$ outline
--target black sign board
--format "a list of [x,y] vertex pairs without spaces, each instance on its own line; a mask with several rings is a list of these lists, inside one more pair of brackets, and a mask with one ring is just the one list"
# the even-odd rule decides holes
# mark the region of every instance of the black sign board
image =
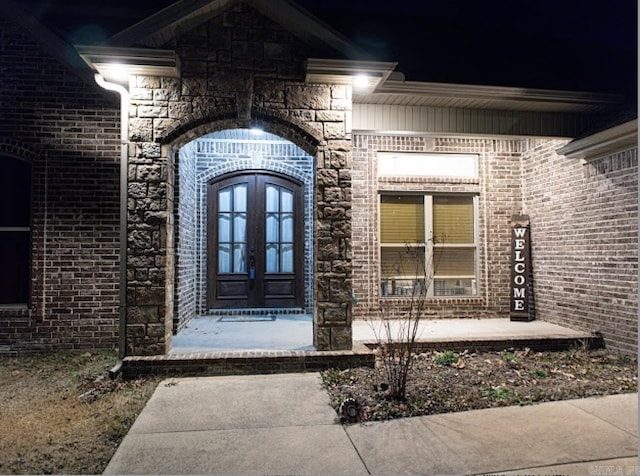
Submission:
[[530,321],[535,319],[535,313],[533,297],[533,281],[529,217],[525,215],[512,216],[511,249],[511,284],[510,307],[510,319],[513,321]]

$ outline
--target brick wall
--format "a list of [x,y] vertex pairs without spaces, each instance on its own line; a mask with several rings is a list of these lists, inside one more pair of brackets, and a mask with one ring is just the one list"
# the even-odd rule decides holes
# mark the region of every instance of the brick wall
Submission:
[[[634,353],[637,345],[637,148],[584,163],[558,156],[555,151],[567,140],[430,137],[357,134],[350,140],[351,88],[345,86],[304,84],[303,59],[317,54],[247,5],[239,4],[169,42],[166,47],[176,49],[184,65],[182,78],[137,77],[132,79],[128,171],[127,353],[131,355],[163,354],[169,349],[171,334],[197,312],[202,293],[201,252],[193,243],[197,241],[198,187],[195,168],[190,172],[191,141],[211,132],[258,125],[300,147],[315,161],[314,187],[307,186],[307,214],[315,217],[306,224],[307,236],[316,231],[306,267],[315,275],[306,300],[315,304],[314,343],[321,350],[351,348],[351,319],[376,316],[382,303],[391,303],[395,316],[402,316],[408,302],[379,296],[378,192],[384,191],[465,192],[478,196],[478,295],[473,297],[431,299],[426,314],[434,318],[507,317],[509,306],[510,216],[524,212],[531,216],[536,306],[538,318],[581,329],[601,330],[609,348]],[[119,105],[117,95],[104,91],[40,49],[25,33],[0,19],[0,151],[33,163],[32,287],[30,307],[0,310],[0,354],[116,346],[118,334],[118,291]],[[465,153],[478,155],[479,178],[462,180],[376,177],[378,151]],[[294,175],[303,172],[291,167],[283,172]],[[359,303],[351,309],[352,290]],[[276,159],[263,167],[277,169]],[[306,170],[300,180],[310,183]]]
[[[560,156],[555,152],[569,140],[533,139],[512,140],[385,136],[358,134],[354,137],[353,164],[353,207],[354,293],[359,303],[354,309],[354,318],[378,317],[382,304],[391,309],[391,315],[401,317],[406,314],[409,302],[400,298],[381,298],[379,281],[378,194],[384,191],[441,192],[465,192],[478,194],[478,296],[474,298],[433,298],[428,301],[424,315],[429,318],[508,317],[510,266],[510,216],[521,213],[530,214],[535,292],[536,318],[583,330],[602,332],[607,347],[635,354],[637,346],[637,149],[620,152],[585,163]],[[479,154],[479,180],[430,180],[418,178],[377,178],[377,155],[379,151],[443,153],[447,152]]]
[[580,160],[559,156],[556,152],[566,141],[547,141],[530,139],[524,156],[523,181],[525,212],[530,215],[536,309],[539,318],[577,329],[601,331],[608,348],[633,354],[637,353],[638,296],[637,279],[638,226],[637,149],[628,150],[592,160],[585,164]]
[[[480,318],[507,317],[509,309],[510,243],[510,216],[520,212],[520,196],[522,143],[518,140],[477,139],[354,134],[353,166],[353,241],[354,293],[358,303],[354,308],[354,318],[375,318],[379,315],[382,304],[394,318],[405,316],[410,302],[403,298],[380,297],[378,218],[379,191],[472,193],[478,195],[478,214],[477,218],[478,290],[477,296],[471,297],[429,299],[423,316],[430,318]],[[382,151],[474,154],[478,156],[478,179],[437,179],[397,177],[377,177],[377,154]]]
[[175,216],[176,236],[176,286],[175,293],[173,326],[174,334],[182,329],[197,313],[197,294],[199,278],[198,270],[199,262],[198,253],[201,248],[198,238],[197,203],[196,153],[197,145],[194,141],[180,148],[179,153],[175,186],[176,194]]
[[30,353],[39,351],[84,349],[116,346],[117,340],[119,261],[118,219],[120,133],[119,102],[116,95],[106,93],[88,79],[82,78],[65,65],[47,54],[20,29],[0,18],[0,154],[9,154],[31,162],[33,178],[31,300],[30,307],[22,309],[0,309],[0,354]]

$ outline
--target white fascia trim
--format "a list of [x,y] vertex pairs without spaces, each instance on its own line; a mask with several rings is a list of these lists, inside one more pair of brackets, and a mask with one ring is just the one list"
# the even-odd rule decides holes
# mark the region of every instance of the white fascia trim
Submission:
[[630,121],[583,138],[575,140],[557,150],[558,153],[567,157],[587,160],[591,158],[600,157],[608,153],[619,151],[635,146],[637,147],[638,141],[638,119]]
[[127,48],[121,47],[76,45],[75,47],[79,55],[94,71],[103,76],[105,80],[118,83],[122,81],[114,73],[114,69],[125,70],[129,76],[136,75],[174,77],[180,77],[180,61],[175,51],[144,48]]
[[511,87],[476,85],[404,81],[389,79],[377,89],[376,93],[448,97],[461,99],[496,100],[549,103],[567,103],[601,105],[619,103],[621,99],[619,96],[610,94],[600,94],[584,92],[534,89]]

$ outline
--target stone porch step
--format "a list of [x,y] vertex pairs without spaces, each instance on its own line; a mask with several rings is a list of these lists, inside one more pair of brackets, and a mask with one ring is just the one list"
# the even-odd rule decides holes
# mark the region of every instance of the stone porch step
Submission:
[[[319,371],[334,368],[342,369],[363,366],[373,367],[375,360],[373,350],[376,346],[375,340],[367,342],[355,342],[352,351],[298,351],[294,350],[274,351],[220,351],[189,353],[181,353],[153,356],[138,356],[126,357],[123,361],[122,371],[124,378],[133,378],[148,375],[181,376],[203,376],[290,373]],[[479,351],[494,351],[530,348],[535,351],[560,351],[578,347],[599,348],[605,347],[600,334],[574,332],[572,336],[561,335],[539,336],[527,336],[451,338],[434,337],[416,342],[416,352],[423,352],[428,350]]]

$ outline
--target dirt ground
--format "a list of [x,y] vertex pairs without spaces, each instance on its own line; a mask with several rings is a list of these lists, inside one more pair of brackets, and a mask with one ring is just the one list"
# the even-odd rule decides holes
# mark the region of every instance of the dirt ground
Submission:
[[574,349],[562,352],[533,352],[529,350],[480,353],[429,352],[415,356],[408,382],[406,402],[398,402],[388,398],[388,383],[382,368],[358,368],[344,371],[330,370],[322,373],[323,382],[330,395],[332,404],[338,413],[341,403],[351,397],[359,411],[356,421],[385,420],[395,418],[453,412],[511,405],[526,405],[541,402],[604,395],[637,392],[637,358],[617,355],[603,350]]
[[124,381],[109,381],[106,371],[116,363],[116,354],[107,351],[18,358],[0,358],[0,426],[2,433],[0,440],[0,474],[100,474],[104,469],[158,383],[158,379]]

